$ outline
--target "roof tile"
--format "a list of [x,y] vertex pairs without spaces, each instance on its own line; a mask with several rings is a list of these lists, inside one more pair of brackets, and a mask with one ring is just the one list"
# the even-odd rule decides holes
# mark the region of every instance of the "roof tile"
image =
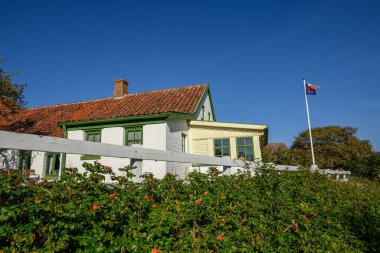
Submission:
[[63,137],[63,130],[56,124],[59,122],[74,122],[84,120],[91,120],[113,118],[151,114],[156,114],[168,112],[187,113],[189,114],[194,112],[207,86],[203,84],[201,85],[187,86],[178,88],[161,90],[132,94],[128,94],[122,97],[112,97],[90,101],[62,104],[21,110],[18,114],[12,116],[10,120],[0,119],[0,130],[12,131],[50,136]]

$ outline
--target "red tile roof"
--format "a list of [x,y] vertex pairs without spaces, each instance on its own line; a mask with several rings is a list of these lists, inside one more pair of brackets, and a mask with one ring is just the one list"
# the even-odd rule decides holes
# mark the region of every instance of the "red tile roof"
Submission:
[[25,109],[13,116],[10,120],[0,119],[0,130],[12,131],[50,136],[63,137],[63,130],[56,124],[59,122],[73,122],[85,120],[93,120],[152,114],[157,114],[169,112],[185,113],[190,114],[194,112],[203,94],[207,88],[206,84],[169,89],[153,91],[141,93],[129,94],[122,97],[112,97],[89,101],[55,105],[36,108]]

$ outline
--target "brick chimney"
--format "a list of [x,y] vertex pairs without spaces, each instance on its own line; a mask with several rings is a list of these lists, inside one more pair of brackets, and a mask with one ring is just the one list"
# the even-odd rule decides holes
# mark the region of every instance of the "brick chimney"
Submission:
[[114,97],[121,97],[127,94],[128,94],[128,82],[126,80],[122,79],[116,79],[114,82]]

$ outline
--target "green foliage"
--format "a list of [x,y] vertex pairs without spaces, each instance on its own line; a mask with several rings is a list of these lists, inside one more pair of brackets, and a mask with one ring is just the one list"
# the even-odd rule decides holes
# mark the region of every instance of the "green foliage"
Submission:
[[271,162],[275,164],[294,165],[304,165],[304,160],[301,160],[299,155],[296,154],[300,152],[291,151],[284,149],[280,149],[276,151],[273,153],[268,149],[264,148],[263,151],[264,156],[263,159],[263,163],[267,163]]
[[[375,154],[369,141],[357,139],[356,135],[357,129],[350,127],[328,126],[312,129],[313,143],[316,163],[320,169],[345,170],[349,170],[356,175],[374,178],[378,177],[380,168],[379,163],[376,163],[378,155]],[[304,131],[297,136],[289,150],[280,150],[272,154],[265,154],[266,160],[278,164],[301,165],[309,168],[312,162],[310,147],[309,131]]]
[[380,153],[373,153],[369,155],[357,160],[353,160],[348,163],[348,167],[347,168],[352,171],[357,175],[373,179],[380,179]]
[[[348,162],[362,159],[364,157],[372,153],[372,148],[368,141],[359,140],[356,136],[357,129],[350,127],[329,126],[325,127],[315,128],[312,130],[314,149],[316,158],[316,162],[321,169],[339,169],[346,168]],[[308,131],[304,131],[297,136],[291,147],[291,151],[298,153],[298,157],[305,162],[310,160],[310,149],[310,140]],[[301,154],[305,154],[303,158]]]
[[[251,176],[252,172],[247,170],[231,176],[224,176],[214,168],[210,168],[208,175],[192,171],[186,180],[179,180],[169,173],[161,180],[155,178],[149,173],[144,174],[142,183],[131,182],[133,167],[126,167],[116,174],[107,167],[98,163],[92,164],[85,163],[86,174],[79,174],[76,168],[68,168],[63,179],[56,182],[42,182],[37,184],[16,186],[18,175],[6,176],[0,175],[0,248],[5,252],[55,251],[60,252],[92,252],[96,251],[113,252],[151,252],[154,247],[163,252],[345,252],[380,251],[380,204],[379,195],[380,187],[379,182],[353,178],[348,182],[337,182],[319,174],[306,171],[296,172],[281,172],[265,169],[256,171],[257,176]],[[104,178],[109,176],[116,180],[114,184],[104,184]]]
[[[13,83],[13,78],[16,73],[9,73],[5,72],[1,67],[0,69],[0,118],[6,118],[10,115],[14,114],[24,106],[26,102],[23,94],[26,84],[17,84]],[[0,64],[4,61],[0,58]]]

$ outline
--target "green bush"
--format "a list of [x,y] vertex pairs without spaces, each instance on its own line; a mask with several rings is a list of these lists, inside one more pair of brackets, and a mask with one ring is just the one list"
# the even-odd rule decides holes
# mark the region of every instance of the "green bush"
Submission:
[[[17,175],[8,176],[0,175],[0,249],[4,252],[41,252],[45,251],[68,252],[72,251],[83,252],[103,251],[108,252],[150,252],[154,249],[164,252],[308,252],[375,252],[380,250],[380,202],[379,198],[380,186],[378,182],[355,178],[351,178],[349,182],[337,182],[322,175],[306,171],[296,172],[279,172],[268,169],[258,170],[255,177],[247,170],[231,176],[223,176],[215,169],[211,168],[208,174],[193,172],[189,174],[187,180],[178,180],[170,173],[160,180],[156,179],[150,174],[144,174],[142,183],[132,183],[131,167],[122,169],[124,176],[115,176],[109,167],[97,163],[91,164],[85,163],[86,173],[80,175],[75,168],[67,169],[65,175],[60,181],[23,185]],[[115,180],[115,184],[104,184],[104,175],[110,176]]]
[[359,160],[351,161],[346,168],[356,175],[372,179],[376,179],[379,180],[380,178],[380,153],[373,153]]

